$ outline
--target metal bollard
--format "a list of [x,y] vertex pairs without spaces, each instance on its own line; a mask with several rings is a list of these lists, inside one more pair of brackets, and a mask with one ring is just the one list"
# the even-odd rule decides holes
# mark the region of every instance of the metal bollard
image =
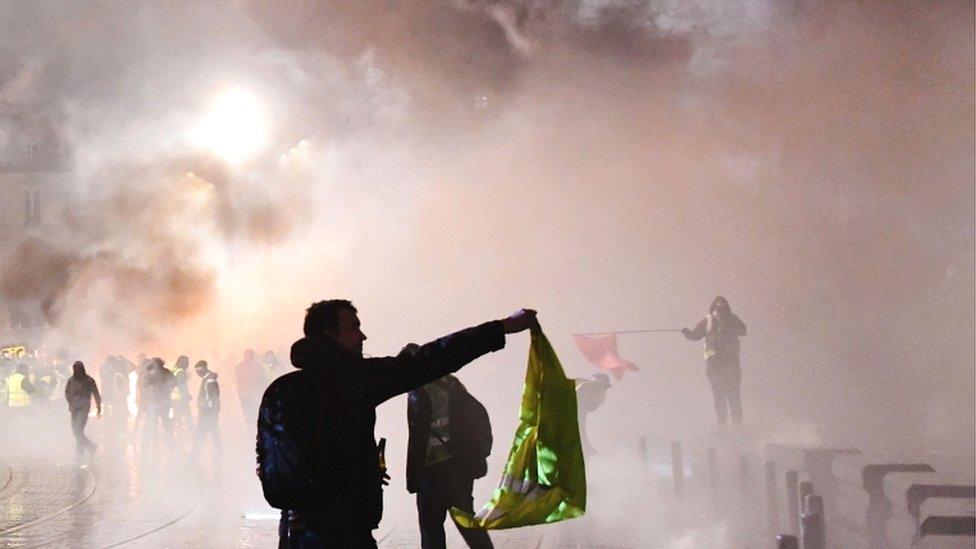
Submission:
[[799,549],[799,542],[796,536],[784,534],[779,534],[776,539],[777,541],[777,549]]
[[739,468],[740,486],[744,496],[748,494],[752,493],[752,478],[750,468],[749,460],[747,455],[741,454],[739,461]]
[[795,471],[787,471],[785,475],[787,499],[787,503],[788,519],[791,533],[799,534],[800,528],[799,498],[798,493],[798,473]]
[[920,517],[922,504],[926,499],[933,498],[964,499],[976,499],[976,486],[966,485],[944,485],[922,484],[913,484],[906,493],[907,507],[909,513],[918,525],[921,521]]
[[805,497],[804,507],[807,513],[814,515],[819,515],[820,519],[820,529],[821,547],[826,547],[826,534],[827,530],[826,519],[826,515],[822,496],[814,494],[811,494]]
[[717,454],[715,448],[708,448],[706,454],[706,459],[708,468],[712,502],[715,511],[718,512],[719,507],[718,498],[718,477]]
[[715,448],[708,448],[707,450],[706,457],[709,474],[709,478],[713,491],[717,491],[718,478],[717,455]]
[[683,462],[682,447],[680,441],[674,441],[671,445],[672,473],[673,473],[673,488],[676,496],[681,497],[683,493],[683,486],[684,480],[683,475],[684,471]]
[[768,532],[775,532],[779,530],[779,511],[777,494],[776,489],[776,470],[775,463],[771,461],[764,462],[764,473],[765,495],[767,518],[767,524]]
[[871,464],[862,469],[862,480],[863,486],[869,497],[866,521],[870,549],[884,549],[887,545],[885,526],[892,513],[892,504],[884,492],[884,479],[888,474],[897,473],[930,473],[935,471],[929,464],[919,463],[890,463],[886,464]]
[[825,549],[824,521],[823,516],[823,505],[822,498],[817,495],[811,494],[807,496],[805,503],[806,511],[802,514],[801,521],[803,549]]
[[861,455],[861,450],[854,448],[804,448],[803,455],[804,469],[821,492],[833,483],[832,465],[835,458],[841,456],[846,456]]
[[644,476],[649,476],[649,465],[647,445],[646,439],[644,437],[640,437],[638,444],[638,452],[639,458],[641,465],[641,471]]
[[807,511],[805,504],[806,504],[806,497],[814,493],[814,487],[812,481],[804,481],[799,483],[798,496],[798,503],[801,514]]

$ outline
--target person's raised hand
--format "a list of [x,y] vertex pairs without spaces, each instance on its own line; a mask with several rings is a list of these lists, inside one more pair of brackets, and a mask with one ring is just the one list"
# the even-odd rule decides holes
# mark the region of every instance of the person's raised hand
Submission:
[[407,343],[401,350],[397,356],[415,356],[419,352],[420,348],[419,344],[413,343]]
[[502,320],[503,329],[506,334],[520,332],[528,329],[539,330],[539,325],[536,311],[531,309],[520,309],[508,317]]

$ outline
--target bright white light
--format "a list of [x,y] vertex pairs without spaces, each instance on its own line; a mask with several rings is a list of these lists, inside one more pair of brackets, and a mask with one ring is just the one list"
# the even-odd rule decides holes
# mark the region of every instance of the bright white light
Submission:
[[240,163],[258,152],[265,146],[268,135],[268,127],[264,110],[260,102],[253,94],[239,87],[231,87],[222,91],[214,100],[211,109],[197,126],[190,131],[189,140],[193,146],[211,151],[233,164]]
[[246,512],[244,515],[245,520],[279,520],[281,517],[281,513],[259,512]]

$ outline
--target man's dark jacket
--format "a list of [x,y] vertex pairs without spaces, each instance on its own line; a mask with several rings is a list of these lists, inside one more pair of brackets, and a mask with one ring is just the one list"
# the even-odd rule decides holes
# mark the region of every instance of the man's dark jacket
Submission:
[[[329,337],[302,338],[291,347],[291,361],[298,370],[280,377],[265,390],[259,413],[257,450],[258,472],[270,504],[282,508],[281,502],[269,498],[268,481],[284,473],[300,479],[287,501],[300,501],[301,506],[284,505],[287,509],[297,511],[302,520],[326,531],[343,532],[370,530],[378,526],[382,513],[382,477],[374,434],[376,405],[453,372],[482,355],[505,347],[505,337],[501,322],[493,321],[449,335],[422,346],[417,353],[384,358],[364,358],[340,347]],[[262,437],[290,437],[295,455],[274,457],[267,454]]]

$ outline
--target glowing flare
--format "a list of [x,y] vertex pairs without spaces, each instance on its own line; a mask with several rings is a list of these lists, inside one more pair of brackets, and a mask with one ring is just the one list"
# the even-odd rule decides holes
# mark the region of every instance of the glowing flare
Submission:
[[226,88],[215,98],[212,108],[198,125],[190,132],[189,141],[193,146],[210,151],[233,164],[240,163],[260,151],[266,144],[268,133],[268,127],[264,110],[256,97],[245,90],[237,87]]

